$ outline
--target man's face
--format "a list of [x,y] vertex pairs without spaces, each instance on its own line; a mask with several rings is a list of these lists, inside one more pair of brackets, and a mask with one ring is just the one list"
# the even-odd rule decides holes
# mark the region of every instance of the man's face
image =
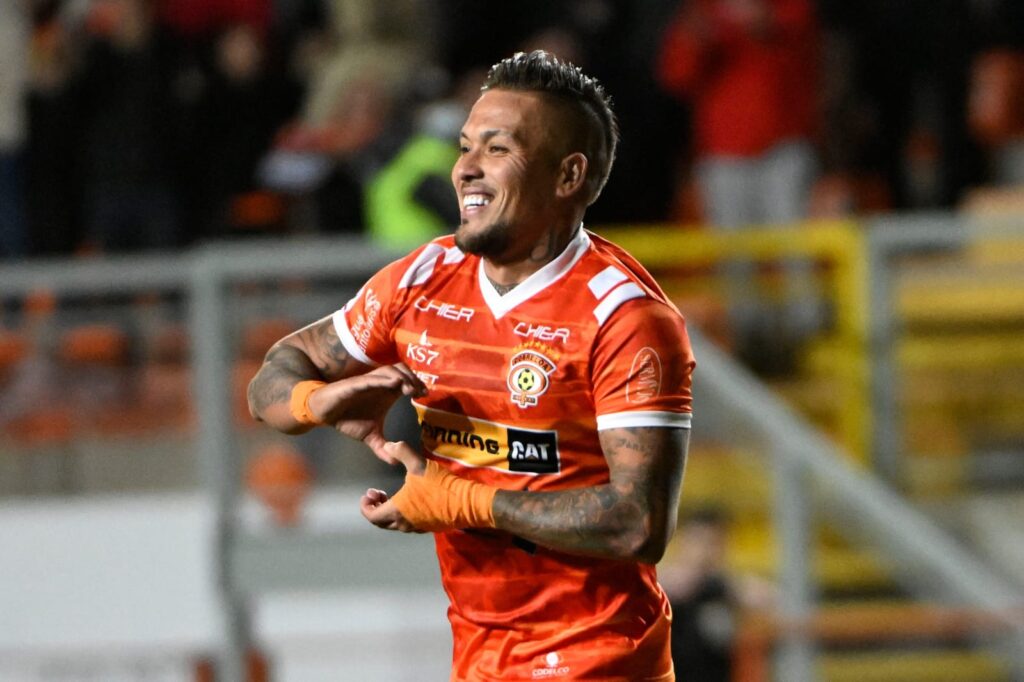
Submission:
[[457,245],[464,251],[487,257],[495,262],[510,262],[528,257],[533,246],[544,232],[551,227],[560,156],[552,138],[559,122],[556,110],[540,93],[505,90],[491,90],[484,93],[473,106],[460,136],[460,158],[453,167],[452,178],[460,204],[461,221],[455,235]]

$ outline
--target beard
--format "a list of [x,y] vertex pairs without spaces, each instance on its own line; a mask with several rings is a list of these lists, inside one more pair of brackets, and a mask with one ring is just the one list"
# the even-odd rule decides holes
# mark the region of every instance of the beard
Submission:
[[511,225],[506,222],[498,222],[489,224],[478,232],[471,234],[465,234],[464,226],[460,226],[455,233],[455,242],[459,249],[464,252],[493,260],[497,260],[508,251],[513,241],[513,231]]

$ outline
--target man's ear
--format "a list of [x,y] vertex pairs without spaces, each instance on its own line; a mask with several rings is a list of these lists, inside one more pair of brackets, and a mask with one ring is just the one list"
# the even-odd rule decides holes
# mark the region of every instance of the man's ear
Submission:
[[567,198],[584,189],[586,183],[588,164],[588,158],[581,152],[575,152],[563,158],[561,162],[556,194],[560,198]]

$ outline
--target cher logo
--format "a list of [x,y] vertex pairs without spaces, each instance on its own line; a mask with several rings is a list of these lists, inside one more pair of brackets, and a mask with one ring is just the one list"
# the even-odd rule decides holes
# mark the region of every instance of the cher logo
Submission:
[[533,350],[523,350],[512,357],[507,378],[507,385],[511,393],[511,400],[521,408],[535,406],[538,401],[538,397],[546,392],[549,386],[549,375],[557,368],[555,364],[543,354]]
[[437,301],[421,295],[414,303],[414,308],[419,311],[426,312],[431,312],[440,317],[451,320],[459,321],[461,320],[470,322],[476,310],[471,308],[459,306],[450,303]]
[[560,472],[560,467],[557,439],[557,431],[534,431],[518,429],[509,427],[507,432],[508,442],[508,458],[509,470],[515,472],[546,474]]
[[626,387],[626,400],[630,403],[645,403],[659,396],[662,378],[662,369],[660,358],[655,350],[649,347],[644,347],[635,355],[630,369]]

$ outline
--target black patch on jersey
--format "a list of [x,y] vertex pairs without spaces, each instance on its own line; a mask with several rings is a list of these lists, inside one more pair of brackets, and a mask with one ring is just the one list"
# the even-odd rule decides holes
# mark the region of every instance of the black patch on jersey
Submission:
[[557,431],[531,431],[508,428],[508,442],[509,450],[508,454],[509,470],[515,472],[546,474],[556,473],[560,472],[560,463],[557,440]]

